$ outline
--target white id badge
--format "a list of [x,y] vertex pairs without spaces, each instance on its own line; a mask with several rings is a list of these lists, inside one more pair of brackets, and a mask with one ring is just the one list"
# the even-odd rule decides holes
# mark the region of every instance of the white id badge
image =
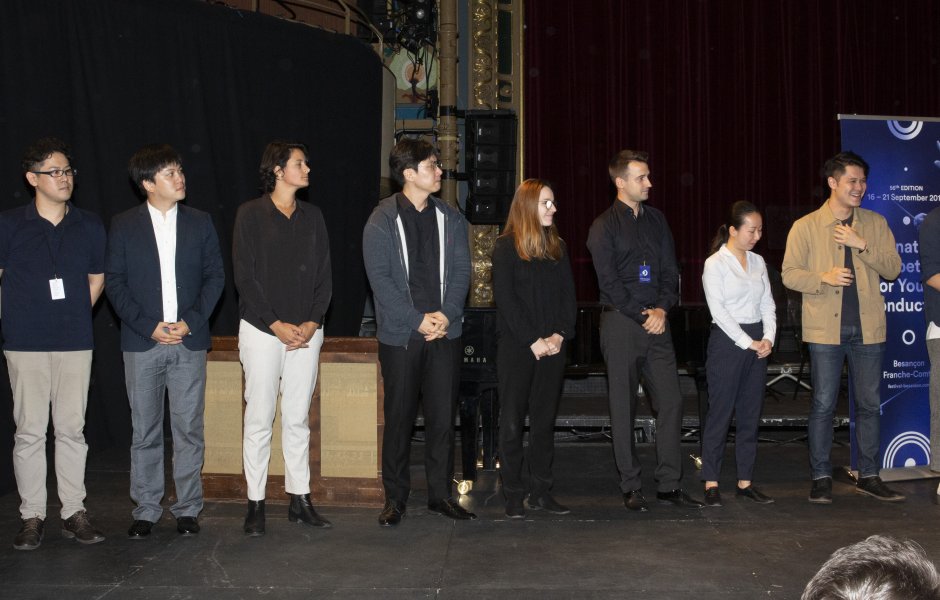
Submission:
[[49,281],[51,296],[52,300],[58,300],[65,299],[65,294],[63,280],[60,278],[49,279]]

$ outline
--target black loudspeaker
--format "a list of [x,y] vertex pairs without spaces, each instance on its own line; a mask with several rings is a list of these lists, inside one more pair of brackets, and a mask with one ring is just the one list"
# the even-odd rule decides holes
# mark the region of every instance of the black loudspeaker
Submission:
[[497,382],[496,352],[496,308],[466,308],[463,316],[462,335],[463,352],[461,367],[461,380],[478,384]]
[[465,116],[465,149],[468,179],[468,196],[466,204],[466,217],[472,224],[505,224],[515,189],[517,146],[517,118],[513,111],[505,110],[489,110],[485,111],[466,111]]

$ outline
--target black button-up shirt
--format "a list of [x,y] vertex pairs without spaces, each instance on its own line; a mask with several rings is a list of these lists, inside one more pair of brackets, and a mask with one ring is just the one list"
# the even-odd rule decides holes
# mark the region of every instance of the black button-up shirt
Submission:
[[[616,309],[626,316],[642,324],[647,318],[641,313],[645,308],[656,307],[669,311],[678,301],[678,268],[671,231],[662,212],[652,207],[641,204],[639,215],[635,217],[633,210],[622,201],[616,200],[611,207],[596,218],[589,231],[587,245],[591,253],[599,284],[601,302]],[[640,281],[640,268],[643,264],[650,268],[650,281],[646,283]]]
[[332,284],[328,234],[320,208],[299,200],[290,219],[279,211],[268,194],[263,197],[241,204],[236,215],[233,244],[233,266],[235,283],[239,294],[239,316],[261,331],[273,335],[269,326],[278,320],[295,325],[310,321],[322,324],[332,294]]
[[397,199],[398,211],[404,231],[408,255],[408,276],[413,305],[416,310],[425,313],[438,312],[441,308],[440,263],[440,244],[436,210],[430,201],[420,213],[404,194],[398,194]]

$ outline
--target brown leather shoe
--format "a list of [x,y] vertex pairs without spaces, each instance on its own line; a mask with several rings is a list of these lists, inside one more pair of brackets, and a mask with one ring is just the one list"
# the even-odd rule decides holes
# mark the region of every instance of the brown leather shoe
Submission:
[[105,537],[102,533],[96,530],[91,524],[86,511],[82,510],[76,512],[62,523],[62,536],[70,539],[73,538],[77,541],[83,544],[95,544],[104,541]]
[[32,550],[37,549],[40,545],[43,537],[44,525],[44,520],[38,517],[33,517],[22,521],[22,527],[14,539],[12,547],[16,550]]
[[384,527],[391,527],[396,526],[400,523],[406,512],[406,506],[403,504],[393,500],[387,500],[384,507],[378,518],[379,524]]

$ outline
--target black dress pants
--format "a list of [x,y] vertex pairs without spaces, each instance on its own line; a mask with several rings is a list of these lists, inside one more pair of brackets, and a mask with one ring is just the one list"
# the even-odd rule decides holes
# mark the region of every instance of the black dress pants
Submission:
[[[554,424],[563,383],[565,360],[564,343],[559,353],[536,360],[530,349],[509,340],[501,339],[497,350],[498,388],[500,406],[499,425],[500,474],[504,494],[507,500],[521,500],[525,493],[523,462],[527,465],[529,473],[528,488],[532,498],[537,498],[551,489],[553,483],[552,468],[554,445]],[[529,437],[528,452],[524,453],[523,442],[526,413],[529,417]]]
[[636,455],[634,430],[637,395],[641,377],[647,395],[656,418],[656,445],[657,465],[655,471],[658,491],[665,492],[680,488],[681,472],[681,436],[682,403],[671,331],[668,324],[664,333],[657,335],[648,334],[640,324],[616,311],[608,311],[601,314],[600,326],[601,348],[607,368],[610,415],[615,459],[620,475],[620,486],[623,493],[641,488],[641,465]]
[[428,501],[433,502],[451,497],[454,456],[454,422],[457,392],[459,384],[460,338],[450,339],[443,338],[430,342],[419,339],[410,339],[406,348],[379,343],[379,356],[384,384],[384,430],[382,446],[382,478],[387,500],[406,505],[410,492],[410,454],[412,435],[420,396],[423,409],[425,428],[425,465],[428,487]]

